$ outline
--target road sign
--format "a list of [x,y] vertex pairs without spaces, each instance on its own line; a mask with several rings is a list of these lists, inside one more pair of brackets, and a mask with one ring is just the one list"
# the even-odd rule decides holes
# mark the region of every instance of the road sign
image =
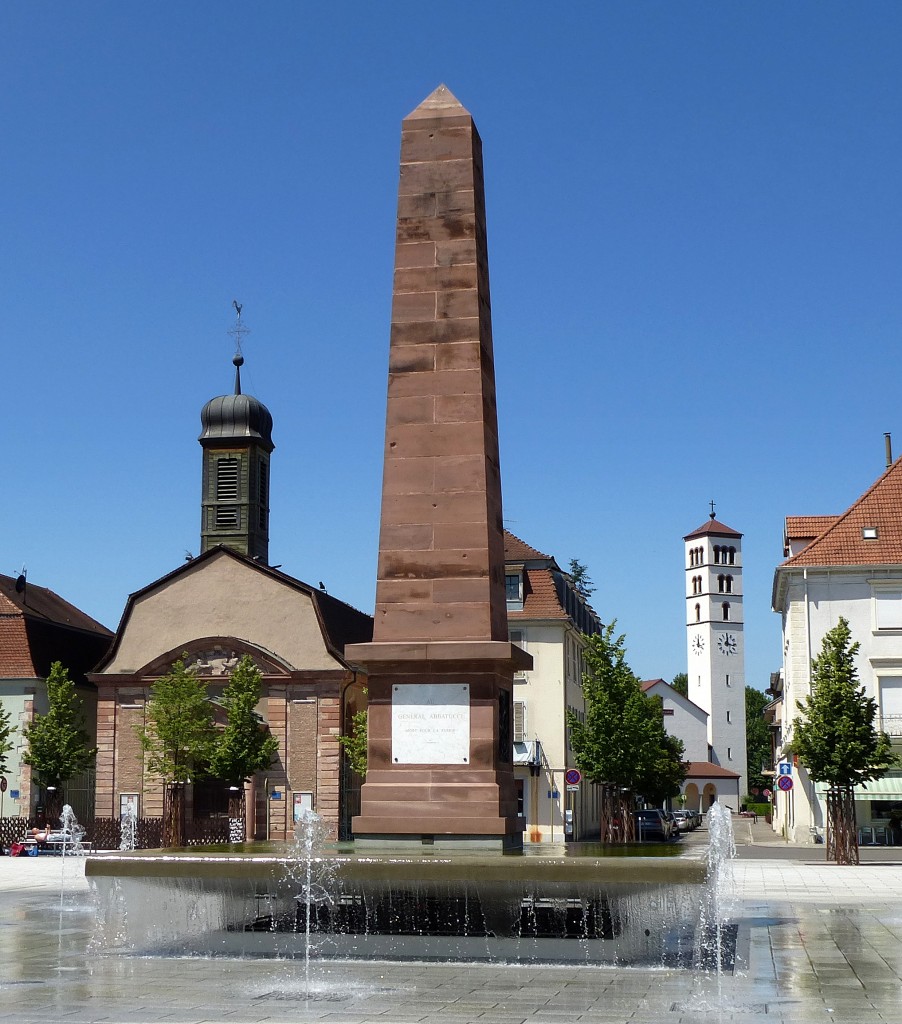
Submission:
[[777,783],[780,790],[785,792],[791,790],[793,787],[793,781],[791,776],[787,775],[780,775]]
[[578,786],[581,781],[581,772],[576,769],[568,769],[565,775],[565,779],[568,786]]
[[577,783],[576,785],[567,784],[566,788],[568,792],[569,791],[577,791],[581,788],[580,787]]
[[5,793],[7,789],[8,785],[6,777],[0,777],[0,792]]
[[779,773],[778,771],[779,776],[791,776],[792,772],[792,764],[788,761],[781,761],[778,765]]

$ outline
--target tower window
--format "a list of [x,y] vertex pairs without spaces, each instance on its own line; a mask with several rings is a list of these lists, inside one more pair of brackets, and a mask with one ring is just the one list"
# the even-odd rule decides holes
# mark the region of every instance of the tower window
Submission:
[[730,574],[725,577],[725,593],[732,593],[733,578]]
[[217,500],[238,501],[239,492],[239,460],[235,458],[222,458],[217,461],[216,496]]
[[730,674],[726,674],[725,677],[725,683],[726,687],[730,687],[731,685]]
[[695,620],[696,622],[700,622],[700,605],[696,603],[695,608],[695,614],[696,618]]
[[217,506],[215,513],[215,525],[216,529],[238,529],[239,523],[239,511],[237,507],[233,506]]
[[722,605],[722,617],[724,621],[729,621],[730,617],[730,606],[729,602],[724,602]]
[[261,529],[265,529],[267,524],[268,487],[267,474],[268,467],[266,463],[262,461],[259,464],[258,476],[259,510],[259,525]]
[[732,748],[728,746],[727,749],[727,759],[731,761],[732,761],[733,757],[732,756]]
[[727,710],[726,713],[726,719],[727,723],[731,723],[731,711]]

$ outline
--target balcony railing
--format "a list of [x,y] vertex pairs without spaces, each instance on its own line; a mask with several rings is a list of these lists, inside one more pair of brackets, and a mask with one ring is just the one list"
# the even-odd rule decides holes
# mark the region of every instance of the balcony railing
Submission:
[[879,720],[878,729],[886,733],[891,736],[902,736],[902,714],[894,714],[890,715],[882,715]]

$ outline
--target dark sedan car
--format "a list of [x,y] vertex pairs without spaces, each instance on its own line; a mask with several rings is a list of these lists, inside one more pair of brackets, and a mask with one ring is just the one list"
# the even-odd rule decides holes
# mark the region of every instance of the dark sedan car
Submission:
[[635,812],[637,838],[641,841],[649,840],[654,841],[668,841],[672,834],[672,825],[667,819],[662,809],[654,808],[639,810]]

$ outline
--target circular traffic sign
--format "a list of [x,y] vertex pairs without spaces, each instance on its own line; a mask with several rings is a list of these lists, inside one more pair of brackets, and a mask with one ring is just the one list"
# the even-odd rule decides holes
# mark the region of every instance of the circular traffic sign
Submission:
[[565,780],[568,785],[578,785],[581,780],[581,774],[579,770],[575,769],[568,769],[565,775]]
[[8,784],[6,777],[0,777],[0,792],[6,792]]
[[790,791],[793,787],[793,781],[791,776],[783,775],[778,777],[777,783],[780,790],[783,791]]

